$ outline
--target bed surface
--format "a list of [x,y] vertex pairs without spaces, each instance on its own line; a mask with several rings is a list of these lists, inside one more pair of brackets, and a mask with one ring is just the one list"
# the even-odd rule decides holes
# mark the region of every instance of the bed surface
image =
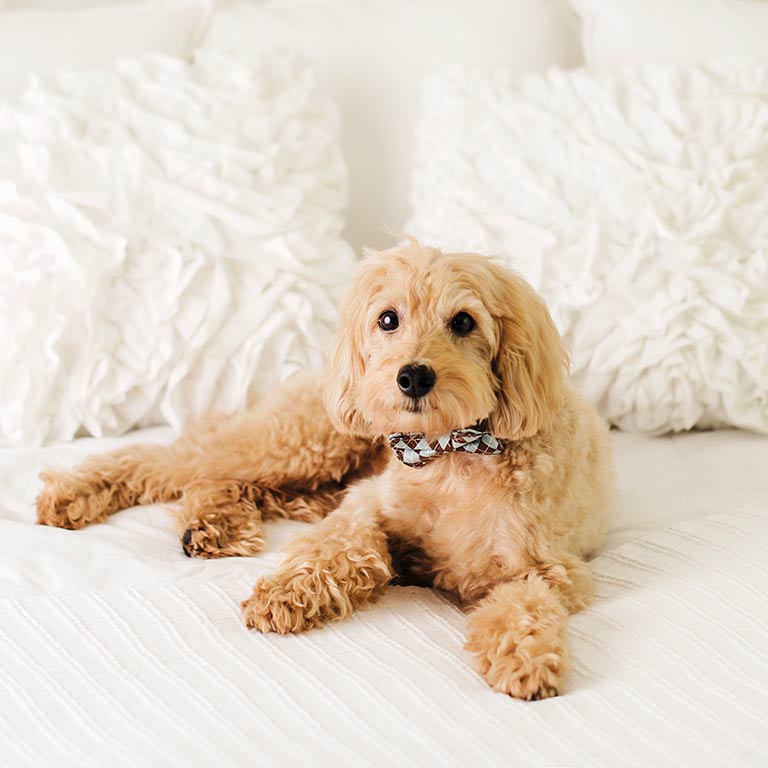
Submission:
[[281,546],[302,523],[268,523],[269,549],[256,558],[195,561],[183,556],[169,514],[159,506],[131,509],[80,533],[33,526],[38,471],[46,464],[72,465],[87,455],[133,442],[171,440],[171,430],[151,428],[117,439],[83,439],[61,446],[0,452],[0,765],[457,765],[763,765],[768,751],[768,598],[768,439],[734,430],[655,438],[614,433],[619,494],[610,535],[594,563],[598,599],[568,625],[575,660],[565,696],[526,705],[491,692],[471,668],[462,647],[464,617],[447,599],[419,588],[393,588],[379,604],[348,621],[300,636],[278,637],[249,633],[239,620],[239,604],[259,575],[275,568]]

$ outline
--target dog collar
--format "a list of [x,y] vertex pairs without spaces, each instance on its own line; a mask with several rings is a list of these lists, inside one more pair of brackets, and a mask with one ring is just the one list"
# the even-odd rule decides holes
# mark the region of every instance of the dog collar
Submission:
[[404,465],[415,468],[423,466],[444,453],[465,452],[480,455],[491,455],[500,454],[504,448],[504,443],[486,430],[484,422],[471,427],[456,429],[439,436],[432,441],[428,441],[423,433],[395,433],[388,436],[389,444],[397,457]]

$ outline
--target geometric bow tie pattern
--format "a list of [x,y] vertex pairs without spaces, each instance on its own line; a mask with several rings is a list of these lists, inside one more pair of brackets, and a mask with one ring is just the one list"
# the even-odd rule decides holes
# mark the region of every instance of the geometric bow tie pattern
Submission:
[[389,436],[389,442],[398,459],[408,467],[422,467],[443,453],[464,452],[480,455],[489,455],[500,454],[504,447],[504,443],[483,429],[483,425],[453,430],[429,442],[422,433],[394,433]]

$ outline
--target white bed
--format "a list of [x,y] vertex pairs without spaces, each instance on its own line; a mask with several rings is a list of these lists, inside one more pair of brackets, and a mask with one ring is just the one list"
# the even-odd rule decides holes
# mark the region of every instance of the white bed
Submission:
[[[619,494],[604,552],[594,561],[598,597],[568,624],[574,663],[562,697],[527,704],[494,693],[472,669],[462,646],[465,619],[450,601],[428,590],[394,587],[376,606],[346,621],[300,636],[264,636],[246,631],[238,607],[259,575],[272,571],[297,523],[268,523],[269,548],[257,558],[204,561],[184,557],[169,513],[158,506],[128,510],[79,533],[34,526],[34,502],[43,465],[76,463],[87,455],[138,441],[170,441],[172,429],[154,427],[113,439],[83,439],[42,448],[0,450],[0,766],[415,766],[767,766],[768,750],[768,438],[732,429],[657,439],[614,432]],[[294,278],[296,259],[345,276],[348,250],[338,239],[343,223],[352,246],[389,244],[408,217],[421,80],[458,65],[489,74],[501,66],[511,74],[582,65],[611,73],[617,65],[673,60],[683,65],[737,53],[765,59],[766,4],[724,1],[573,0],[585,23],[584,56],[577,13],[567,0],[220,0],[213,18],[208,0],[114,2],[26,0],[2,4],[0,92],[13,93],[28,75],[75,65],[104,66],[120,55],[148,52],[190,56],[209,21],[205,55],[233,50],[261,72],[273,47],[300,51],[315,67],[318,87],[339,109],[341,159],[330,145],[308,164],[301,141],[284,145],[278,167],[301,171],[274,176],[289,191],[306,171],[321,203],[292,218],[299,235],[310,226],[311,237],[277,249]],[[28,302],[28,272],[5,270],[8,317],[35,320],[6,361],[0,430],[25,427],[33,441],[64,415],[73,417],[58,438],[80,427],[114,430],[156,421],[159,414],[140,411],[142,388],[184,382],[200,393],[212,370],[210,356],[190,376],[138,364],[150,356],[146,340],[161,341],[151,302],[129,312],[112,299],[98,304],[138,347],[138,354],[117,354],[104,333],[105,357],[82,355],[84,329],[94,328],[80,296],[102,294],[67,287],[59,275],[41,268],[37,305]],[[734,365],[708,369],[693,379],[724,386],[745,363],[754,364],[743,404],[764,424],[765,411],[753,409],[765,383],[763,272],[750,272],[746,263],[734,269],[755,320],[739,305],[728,312],[742,331],[738,343],[712,341],[710,350],[732,353]],[[764,218],[752,204],[764,199],[761,153],[754,187],[735,172],[750,194],[718,185],[712,207],[693,205],[705,215],[734,199],[750,209],[729,221],[734,244],[762,237],[753,250],[761,259],[766,252]],[[244,362],[232,354],[234,388],[210,387],[227,402],[185,402],[189,413],[212,407],[234,410],[248,388],[247,370],[286,375],[312,360],[297,358]],[[717,120],[726,149],[736,134],[739,158],[746,133],[728,129],[743,118],[764,153],[763,104],[743,109],[726,91],[719,102],[734,119]],[[296,112],[277,110],[282,119],[335,142],[336,113],[297,101]],[[281,317],[307,337],[305,349],[319,351],[318,322],[333,324],[331,310],[297,312],[295,300]],[[121,389],[108,404],[94,373],[114,372],[117,364],[130,368],[132,402]],[[714,264],[694,214],[690,241],[665,227],[653,242],[682,244]],[[80,361],[98,362],[98,368],[74,377],[72,356],[55,354],[64,316]],[[186,195],[175,215],[152,216],[156,223],[178,226],[180,244],[195,234]],[[206,134],[231,114],[201,90],[213,124],[191,120]],[[113,138],[90,119],[76,121],[88,150],[76,156],[96,159],[89,132]],[[484,209],[485,193],[477,204],[492,226],[509,221],[508,197],[499,196],[503,210]],[[262,101],[249,95],[233,123],[243,127]],[[671,91],[661,90],[657,112],[679,114]],[[156,276],[158,260],[140,259],[153,277],[136,283],[168,289]],[[179,401],[164,396],[168,423],[182,423]],[[249,213],[252,221],[272,221],[274,210],[259,203]],[[471,188],[442,182],[448,163],[438,163],[436,190]],[[135,254],[159,241],[139,227]],[[317,230],[328,234],[323,259],[312,256]],[[71,396],[79,381],[95,385],[82,404]],[[109,272],[83,268],[83,285],[95,275],[122,286]],[[32,407],[29,420],[18,418],[11,396]],[[237,240],[248,253],[259,253],[260,226],[254,240]],[[244,258],[230,277],[241,287],[249,262]],[[672,374],[663,381],[668,392],[688,392]],[[97,102],[106,116],[120,118],[98,90]],[[638,388],[653,412],[658,404],[653,389]],[[227,337],[243,355],[262,348]],[[216,213],[231,212],[215,184]],[[93,175],[82,173],[83,192],[93,196]],[[229,252],[211,239],[210,260]],[[704,286],[728,287],[725,271]],[[349,210],[343,213],[347,184],[343,164],[349,168]],[[51,320],[46,343],[33,334]],[[53,116],[50,135],[60,138],[60,118]],[[158,164],[178,181],[175,163]],[[68,385],[55,386],[49,363]],[[675,255],[654,268],[680,266]],[[314,75],[299,79],[312,95]],[[243,306],[258,307],[250,287]],[[75,260],[90,256],[74,241]],[[11,211],[7,182],[0,202]],[[233,308],[222,290],[223,317]],[[263,196],[281,209],[279,193]],[[234,173],[234,164],[205,164]],[[451,212],[429,202],[426,212]],[[716,229],[716,248],[729,246]],[[37,229],[23,228],[34,246]],[[687,108],[693,103],[678,77]],[[686,162],[706,155],[685,151]],[[313,277],[309,298],[320,297]],[[163,147],[152,133],[151,152]],[[197,101],[182,101],[196,115]],[[475,220],[462,214],[460,228]]]
[[183,556],[169,514],[158,506],[121,511],[107,523],[77,533],[33,525],[38,472],[45,463],[72,464],[88,454],[134,441],[171,439],[170,429],[137,431],[121,439],[82,439],[62,446],[0,452],[0,764],[9,766],[130,765],[620,765],[764,765],[768,751],[768,603],[764,590],[768,568],[768,439],[735,430],[650,439],[614,432],[620,494],[605,550],[594,562],[598,590],[595,604],[569,622],[575,662],[564,696],[536,703],[521,703],[492,692],[473,671],[462,648],[464,617],[451,603],[430,591],[394,587],[378,605],[348,621],[300,636],[278,637],[249,633],[239,620],[239,604],[258,575],[274,568],[281,544],[301,523],[269,524],[269,549],[256,558],[197,562]]

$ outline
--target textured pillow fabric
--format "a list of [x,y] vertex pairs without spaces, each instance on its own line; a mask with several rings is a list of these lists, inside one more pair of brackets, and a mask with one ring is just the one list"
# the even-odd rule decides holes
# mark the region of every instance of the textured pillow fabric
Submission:
[[184,57],[190,56],[203,37],[211,14],[214,0],[0,0],[0,94],[7,96],[19,94],[31,75],[48,75],[61,68],[80,68],[112,65],[120,57],[137,57],[151,52]]
[[502,73],[489,80],[460,74],[434,82],[428,95],[413,184],[414,215],[406,229],[426,241],[452,248],[501,253],[542,292],[572,353],[574,382],[612,423],[629,430],[657,432],[727,424],[768,432],[768,68],[757,64],[725,62],[691,69],[647,68],[615,78],[598,78],[581,71],[526,76],[517,80]]
[[408,187],[413,158],[413,140],[418,112],[419,82],[458,63],[474,66],[489,74],[502,66],[519,73],[551,67],[579,66],[582,62],[578,20],[567,0],[397,0],[228,0],[217,8],[204,46],[210,50],[236,50],[246,58],[277,46],[299,50],[316,69],[320,85],[338,107],[342,116],[341,146],[349,167],[350,197],[347,232],[353,246],[388,246],[408,214]]
[[704,63],[717,57],[747,56],[768,62],[768,2],[764,0],[571,0],[582,21],[582,38],[586,64],[593,72],[608,73],[624,66],[640,66],[648,64],[680,65]]
[[211,408],[232,411],[300,368],[320,365],[334,322],[339,290],[356,264],[351,248],[340,236],[346,197],[345,169],[337,146],[338,114],[316,89],[312,72],[286,54],[265,58],[252,67],[222,55],[199,55],[191,65],[164,56],[122,61],[114,72],[60,75],[27,89],[21,106],[0,107],[0,442],[64,440],[83,430],[95,435],[118,434],[138,424],[167,422],[179,428],[189,416]]

